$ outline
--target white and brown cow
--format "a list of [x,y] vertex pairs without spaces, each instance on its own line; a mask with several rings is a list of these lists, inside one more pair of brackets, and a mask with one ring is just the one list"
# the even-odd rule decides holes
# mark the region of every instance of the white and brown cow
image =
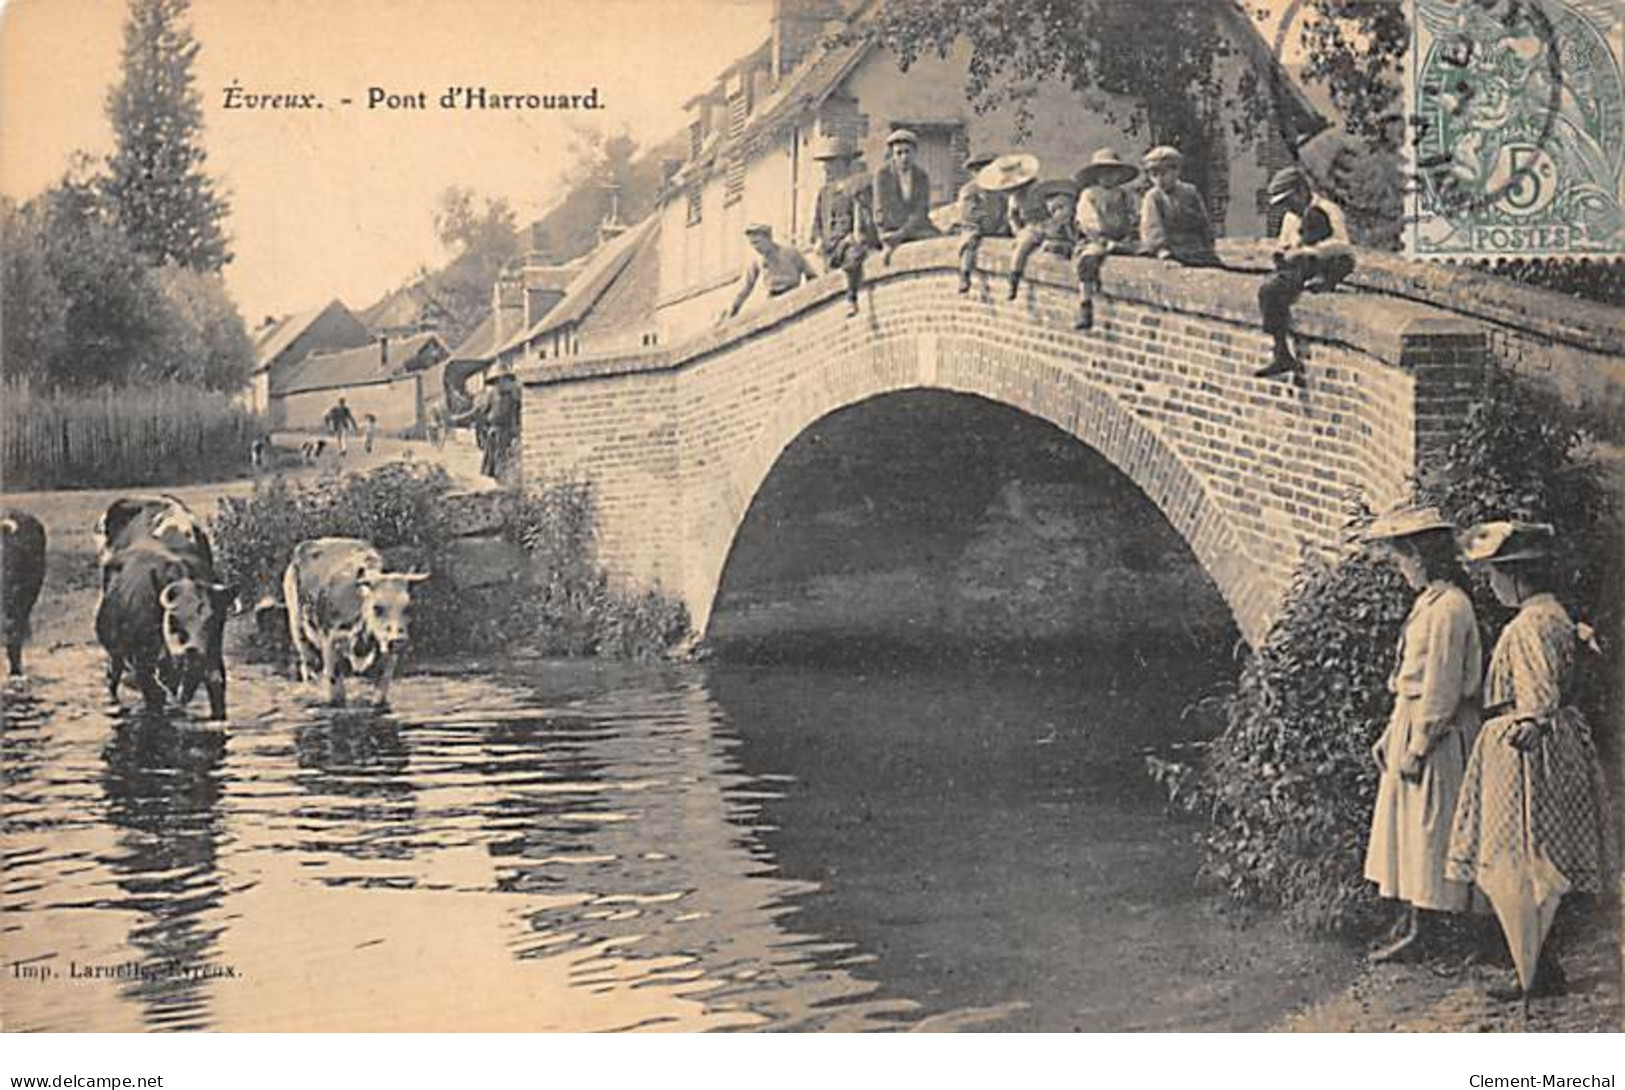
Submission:
[[427,573],[387,573],[380,552],[363,540],[345,538],[324,538],[302,542],[296,549],[282,581],[291,639],[302,681],[314,680],[313,653],[325,680],[330,701],[339,706],[345,702],[343,670],[361,674],[381,658],[377,705],[387,707],[390,683],[398,658],[407,645],[411,585],[429,578]]
[[195,556],[212,569],[213,563],[212,546],[200,520],[181,500],[170,494],[120,497],[111,504],[96,523],[94,534],[104,593],[107,585],[109,564],[120,551],[144,540],[152,540]]
[[161,711],[169,695],[185,707],[201,684],[208,693],[211,719],[226,718],[226,680],[222,651],[224,625],[235,591],[216,580],[212,564],[197,550],[180,543],[172,546],[154,538],[139,538],[113,553],[103,568],[104,587],[95,618],[95,634],[109,655],[107,681],[110,696],[117,702],[119,683],[129,670],[151,712]]

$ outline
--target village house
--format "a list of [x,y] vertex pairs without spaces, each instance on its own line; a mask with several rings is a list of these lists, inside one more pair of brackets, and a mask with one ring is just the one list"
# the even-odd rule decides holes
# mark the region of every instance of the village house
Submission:
[[396,338],[385,335],[363,346],[336,351],[311,353],[282,372],[271,386],[268,418],[271,428],[282,430],[321,430],[325,413],[342,395],[359,422],[368,413],[377,416],[380,430],[392,434],[418,433],[425,420],[424,391],[426,374],[449,357],[449,350],[437,333],[427,332]]
[[[743,228],[754,221],[769,224],[777,239],[808,247],[814,202],[824,179],[821,164],[812,157],[819,138],[838,135],[857,141],[869,171],[882,164],[886,135],[903,126],[919,135],[918,161],[931,178],[933,206],[950,203],[967,177],[961,165],[971,150],[999,153],[1018,148],[1039,155],[1046,176],[1070,176],[1104,145],[1133,160],[1148,150],[1149,135],[1129,133],[1126,122],[1141,108],[1132,98],[1073,90],[1056,81],[1033,88],[1031,133],[1018,143],[1014,111],[1004,108],[977,115],[965,97],[969,52],[964,43],[944,60],[928,52],[902,73],[892,55],[868,37],[827,49],[821,43],[829,32],[851,22],[834,0],[776,0],[769,40],[725,70],[712,87],[689,99],[689,157],[664,188],[649,236],[655,239],[658,285],[653,324],[665,344],[685,340],[713,324],[750,258]],[[1290,138],[1315,132],[1326,124],[1268,50],[1255,25],[1239,5],[1216,3],[1221,31],[1233,47],[1217,63],[1222,84],[1232,90],[1247,79],[1276,89],[1273,116],[1258,119],[1250,143],[1230,131],[1234,117],[1223,117],[1210,137],[1216,150],[1194,181],[1206,194],[1218,234],[1255,237],[1269,232],[1265,191],[1270,173],[1288,161]]]
[[293,367],[313,352],[329,352],[369,345],[373,340],[373,333],[341,301],[334,299],[324,306],[277,320],[267,320],[255,336],[255,362],[251,390],[251,409],[265,418],[271,419],[273,389],[281,386]]

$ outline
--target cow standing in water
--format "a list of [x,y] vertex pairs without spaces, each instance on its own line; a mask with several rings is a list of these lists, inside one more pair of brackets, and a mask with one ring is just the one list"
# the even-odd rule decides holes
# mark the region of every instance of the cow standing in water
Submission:
[[107,585],[109,564],[119,552],[141,541],[154,540],[173,548],[195,554],[212,569],[213,559],[211,542],[199,519],[183,502],[173,495],[158,495],[123,497],[114,501],[97,522],[94,533],[104,593]]
[[387,708],[391,681],[399,656],[407,645],[411,584],[430,578],[427,573],[385,573],[382,555],[366,541],[343,538],[324,538],[301,542],[284,574],[283,587],[291,639],[302,681],[315,680],[311,654],[315,653],[331,703],[342,706],[345,701],[343,669],[360,675],[382,657],[376,705]]
[[110,696],[117,702],[119,683],[128,671],[143,694],[148,711],[161,711],[169,696],[185,707],[201,685],[208,693],[211,719],[226,718],[226,681],[223,660],[223,628],[235,594],[215,577],[211,542],[198,519],[173,495],[122,498],[112,503],[95,527],[103,589],[94,622],[98,639],[109,654],[107,679]]
[[6,509],[0,516],[0,597],[3,601],[3,629],[10,676],[23,674],[23,646],[31,634],[30,617],[42,585],[45,572],[47,537],[43,525],[32,515],[16,509]]

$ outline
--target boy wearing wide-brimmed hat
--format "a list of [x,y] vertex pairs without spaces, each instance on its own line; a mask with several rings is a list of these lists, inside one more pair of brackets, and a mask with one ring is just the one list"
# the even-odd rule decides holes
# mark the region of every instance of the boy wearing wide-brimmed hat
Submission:
[[1077,238],[1076,228],[1073,221],[1077,193],[1075,183],[1070,179],[1053,179],[1034,184],[1023,218],[1031,216],[1034,205],[1043,208],[1042,218],[1030,219],[1018,234],[1008,281],[1008,298],[1013,300],[1017,297],[1026,266],[1032,254],[1039,250],[1066,260],[1071,259]]
[[957,205],[957,222],[953,230],[961,236],[959,251],[959,294],[968,294],[982,238],[1009,236],[1007,196],[1002,190],[982,188],[977,174],[998,158],[990,154],[976,154],[965,160],[964,167],[970,178],[959,190]]
[[741,286],[730,306],[722,317],[726,319],[737,314],[760,279],[766,282],[770,298],[794,290],[805,279],[814,279],[817,275],[800,251],[791,246],[780,245],[773,239],[771,227],[763,223],[754,223],[747,226],[745,234],[756,255],[743,274]]
[[869,182],[860,169],[861,153],[854,142],[843,137],[826,137],[815,150],[814,157],[824,163],[826,180],[816,197],[811,235],[829,271],[841,270],[846,280],[847,317],[858,314],[858,297],[863,281],[864,262],[869,251],[877,244],[870,205]]
[[872,205],[877,232],[888,264],[896,249],[907,242],[934,237],[940,234],[930,220],[930,181],[926,171],[915,163],[919,138],[909,129],[896,129],[886,139],[887,161],[874,175],[872,190]]
[[1141,246],[1146,254],[1190,266],[1218,266],[1220,262],[1214,248],[1214,236],[1205,201],[1195,186],[1181,180],[1182,154],[1171,146],[1158,146],[1144,156],[1144,166],[1153,184],[1141,201]]
[[1078,244],[1074,252],[1079,282],[1079,308],[1074,328],[1085,330],[1093,328],[1093,299],[1100,289],[1102,268],[1109,254],[1136,251],[1137,222],[1135,197],[1127,186],[1139,177],[1139,169],[1119,159],[1112,149],[1099,149],[1075,177],[1080,189],[1075,209]]
[[1277,171],[1268,185],[1269,204],[1285,210],[1274,256],[1275,272],[1261,285],[1258,295],[1263,327],[1274,339],[1272,362],[1254,373],[1259,378],[1302,372],[1303,365],[1290,346],[1291,308],[1303,291],[1331,291],[1355,270],[1355,262],[1341,208],[1315,192],[1307,174],[1296,166]]

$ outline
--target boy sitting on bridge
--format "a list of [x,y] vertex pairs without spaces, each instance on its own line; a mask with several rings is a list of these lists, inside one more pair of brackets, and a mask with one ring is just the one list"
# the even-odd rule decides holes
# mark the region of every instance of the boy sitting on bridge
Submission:
[[1268,187],[1269,204],[1286,208],[1274,257],[1276,269],[1260,288],[1258,296],[1264,330],[1274,338],[1273,362],[1255,372],[1255,378],[1303,372],[1303,366],[1289,344],[1292,305],[1305,290],[1318,292],[1331,291],[1354,271],[1355,262],[1341,209],[1336,204],[1315,193],[1305,172],[1292,166],[1276,172]]

